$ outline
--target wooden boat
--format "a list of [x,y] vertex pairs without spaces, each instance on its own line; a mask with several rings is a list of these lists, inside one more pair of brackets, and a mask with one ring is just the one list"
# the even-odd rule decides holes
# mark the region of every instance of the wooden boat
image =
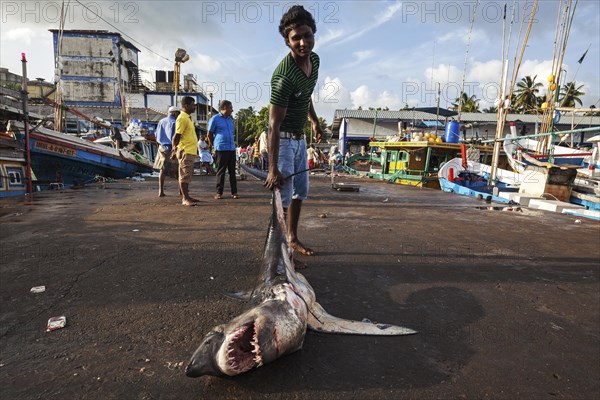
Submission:
[[[372,142],[368,144],[373,148],[379,148],[381,153],[378,157],[380,162],[380,168],[371,168],[370,172],[363,174],[376,179],[382,179],[394,183],[419,187],[440,188],[438,180],[438,172],[441,165],[461,154],[461,145],[454,143],[440,143],[428,141],[401,141],[399,142]],[[481,162],[489,162],[492,152],[492,147],[483,145],[469,144],[468,151]],[[359,174],[359,172],[350,170],[349,172]]]
[[[93,181],[98,177],[121,179],[133,176],[138,173],[152,172],[152,166],[150,161],[125,149],[119,150],[64,133],[41,127],[37,127],[29,132],[29,141],[31,156],[31,164],[33,184],[45,188],[54,183],[61,183],[68,187]],[[24,131],[24,123],[16,121],[10,121],[10,130]]]

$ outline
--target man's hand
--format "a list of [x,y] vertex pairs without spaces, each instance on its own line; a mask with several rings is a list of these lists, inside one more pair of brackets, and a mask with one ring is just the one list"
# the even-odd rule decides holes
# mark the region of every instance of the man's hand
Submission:
[[283,176],[279,170],[275,168],[274,170],[270,168],[269,171],[267,178],[264,183],[264,186],[268,188],[269,190],[273,190],[276,188],[281,188],[283,185],[285,181]]
[[178,148],[173,148],[170,156],[170,159],[176,159],[177,149]]

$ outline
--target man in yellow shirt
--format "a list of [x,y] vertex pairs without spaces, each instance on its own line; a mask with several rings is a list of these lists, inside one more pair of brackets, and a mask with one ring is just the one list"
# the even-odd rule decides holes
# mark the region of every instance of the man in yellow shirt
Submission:
[[179,162],[179,185],[182,196],[182,205],[187,206],[194,206],[200,201],[189,196],[189,187],[193,174],[194,162],[198,152],[198,140],[193,122],[190,115],[196,110],[194,97],[186,96],[181,99],[182,110],[176,121],[175,135],[173,139],[173,146],[172,159],[176,156]]

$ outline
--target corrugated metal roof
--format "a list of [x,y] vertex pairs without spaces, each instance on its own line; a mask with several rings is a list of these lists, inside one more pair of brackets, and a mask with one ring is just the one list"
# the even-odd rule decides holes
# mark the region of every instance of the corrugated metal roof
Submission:
[[[367,110],[336,110],[335,113],[334,119],[343,118],[372,119],[376,117],[379,119],[398,119],[402,120],[419,119],[431,119],[431,114],[420,111],[408,110],[395,111]],[[435,114],[433,114],[434,120],[435,118]]]
[[[336,110],[334,114],[334,120],[332,126],[332,132],[338,133],[341,122],[343,118],[366,119],[374,120],[372,119],[384,120],[388,119],[409,121],[412,120],[436,120],[436,114],[412,110],[389,111],[361,110],[345,110]],[[496,124],[497,119],[497,113],[461,113],[461,121],[469,123]],[[507,122],[512,122],[519,121],[529,124],[534,124],[541,121],[541,115],[521,114],[507,114]],[[587,116],[575,115],[573,124],[581,126],[600,126],[600,116]],[[564,126],[570,126],[572,121],[571,114],[564,112],[563,111],[559,125]],[[440,120],[445,119],[440,116]]]

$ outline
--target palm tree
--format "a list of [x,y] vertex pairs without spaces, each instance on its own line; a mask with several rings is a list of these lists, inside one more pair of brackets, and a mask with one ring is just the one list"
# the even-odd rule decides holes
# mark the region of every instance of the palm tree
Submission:
[[561,87],[559,96],[561,97],[559,101],[561,107],[576,107],[577,104],[581,106],[582,104],[581,96],[585,95],[585,93],[581,91],[584,85],[579,86],[575,88],[576,82],[574,81],[567,83]]
[[515,101],[513,104],[514,108],[522,113],[536,113],[538,106],[538,94],[543,84],[539,82],[535,82],[537,75],[535,75],[532,79],[531,76],[525,76],[521,81],[517,83],[517,89],[515,92],[516,96]]
[[455,103],[452,103],[452,107],[455,111],[468,112],[479,112],[479,99],[477,99],[475,95],[469,96],[464,92],[462,92],[460,97],[455,99]]
[[486,113],[496,113],[498,112],[498,108],[495,106],[490,106],[487,108],[482,110],[484,111],[481,112]]

